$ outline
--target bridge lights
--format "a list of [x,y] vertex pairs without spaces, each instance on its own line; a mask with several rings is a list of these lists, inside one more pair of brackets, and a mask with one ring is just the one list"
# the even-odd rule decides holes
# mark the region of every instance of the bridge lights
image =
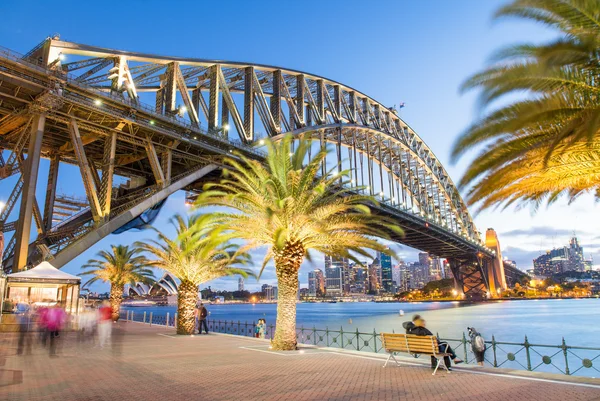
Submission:
[[229,124],[224,124],[223,127],[222,127],[224,131],[228,131],[229,129]]
[[101,106],[102,104],[102,100],[98,99],[95,99],[94,101],[94,105],[97,106]]
[[379,195],[379,196],[383,198],[384,196],[384,192],[380,192]]
[[1,201],[0,202],[0,212],[2,212],[2,211],[5,207],[5,202]]
[[150,122],[150,125],[155,125],[155,121],[154,120],[150,120],[149,124]]
[[265,144],[265,142],[262,138],[260,141],[259,139],[259,145],[261,145],[261,146]]
[[291,153],[290,151],[289,156],[292,157],[294,153],[292,151]]
[[65,60],[66,56],[62,53],[59,53],[58,58],[61,61]]

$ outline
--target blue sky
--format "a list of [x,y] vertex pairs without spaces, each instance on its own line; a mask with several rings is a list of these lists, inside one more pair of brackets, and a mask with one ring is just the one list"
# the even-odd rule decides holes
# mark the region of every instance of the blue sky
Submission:
[[[61,2],[59,7],[47,1],[3,0],[0,5],[3,22],[0,26],[0,45],[24,53],[49,35],[59,33],[62,39],[110,48],[166,55],[245,61],[277,65],[321,75],[354,87],[385,104],[407,103],[400,116],[415,129],[445,165],[454,181],[458,181],[469,161],[469,155],[454,166],[449,163],[450,148],[454,140],[477,116],[476,93],[459,94],[458,88],[466,77],[482,68],[495,49],[515,42],[544,40],[551,34],[532,24],[508,20],[493,22],[491,16],[504,1],[455,0],[387,1],[225,1],[213,2],[187,1]],[[498,231],[504,255],[516,260],[520,268],[529,268],[533,257],[550,248],[565,244],[575,230],[587,256],[593,253],[595,264],[600,265],[600,210],[589,195],[569,205],[564,201],[533,214],[529,209],[482,212],[474,218],[480,232],[491,226]],[[149,232],[131,232],[108,237],[66,266],[65,270],[74,273],[79,271],[79,266],[100,249],[112,243],[128,243],[152,236]],[[61,172],[69,180],[63,180],[59,188],[62,193],[81,195],[84,187],[77,180],[78,171],[66,166]],[[157,226],[163,229],[172,213],[185,211],[182,192],[172,196],[159,216]],[[0,200],[7,198],[13,181],[0,181]],[[416,251],[403,247],[400,252],[409,260],[416,260]],[[212,286],[234,288],[235,281],[217,281]],[[306,272],[311,266],[305,265],[301,273],[301,282],[306,283]],[[262,282],[272,282],[275,276],[269,270]]]

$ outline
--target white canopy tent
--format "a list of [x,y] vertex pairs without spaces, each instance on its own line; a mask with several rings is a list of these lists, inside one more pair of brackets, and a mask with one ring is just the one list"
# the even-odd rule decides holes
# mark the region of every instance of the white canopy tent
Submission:
[[34,308],[39,306],[60,303],[68,313],[78,313],[78,303],[81,279],[77,276],[69,274],[58,269],[48,262],[44,261],[33,268],[28,270],[7,275],[4,287],[0,292],[3,295],[1,311],[7,312],[6,303],[10,306],[25,303]]

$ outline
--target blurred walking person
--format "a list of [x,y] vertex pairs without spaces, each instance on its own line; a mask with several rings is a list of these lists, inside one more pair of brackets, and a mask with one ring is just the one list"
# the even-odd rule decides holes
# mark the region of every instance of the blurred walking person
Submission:
[[100,348],[103,348],[111,338],[112,326],[112,310],[109,301],[103,301],[98,311],[98,323],[97,327],[99,344]]
[[17,312],[17,319],[19,326],[19,336],[17,354],[19,355],[23,354],[24,348],[27,348],[26,354],[31,354],[32,340],[29,334],[31,319],[31,309],[29,305],[25,303],[18,303],[16,308]]
[[53,357],[57,356],[56,353],[57,344],[60,333],[67,321],[67,315],[59,303],[57,303],[45,311],[43,323],[41,324],[45,325],[44,338],[44,346],[46,341],[49,337],[49,355]]

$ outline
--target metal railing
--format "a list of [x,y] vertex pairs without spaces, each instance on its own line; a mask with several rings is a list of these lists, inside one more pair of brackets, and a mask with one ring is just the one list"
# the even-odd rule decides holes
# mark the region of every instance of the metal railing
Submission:
[[[563,337],[561,344],[542,344],[532,343],[525,337],[523,342],[507,342],[497,341],[493,335],[490,340],[485,341],[487,347],[485,355],[485,362],[493,367],[517,369],[569,375],[596,376],[600,371],[600,348],[567,345]],[[337,330],[301,326],[296,328],[297,338],[298,343],[303,344],[377,353],[384,353],[380,335],[376,330],[369,332],[362,332],[357,329],[353,331],[345,330],[341,327]],[[255,337],[256,322],[231,321],[207,319],[209,331],[213,332],[250,337]],[[152,312],[142,312],[126,311],[126,320],[154,325],[162,325],[168,327],[175,327],[176,316],[153,316]],[[467,363],[475,363],[475,357],[471,350],[471,340],[463,333],[462,338],[440,338],[440,340],[449,344],[460,358]],[[275,325],[266,325],[264,338],[272,340],[275,330]]]

